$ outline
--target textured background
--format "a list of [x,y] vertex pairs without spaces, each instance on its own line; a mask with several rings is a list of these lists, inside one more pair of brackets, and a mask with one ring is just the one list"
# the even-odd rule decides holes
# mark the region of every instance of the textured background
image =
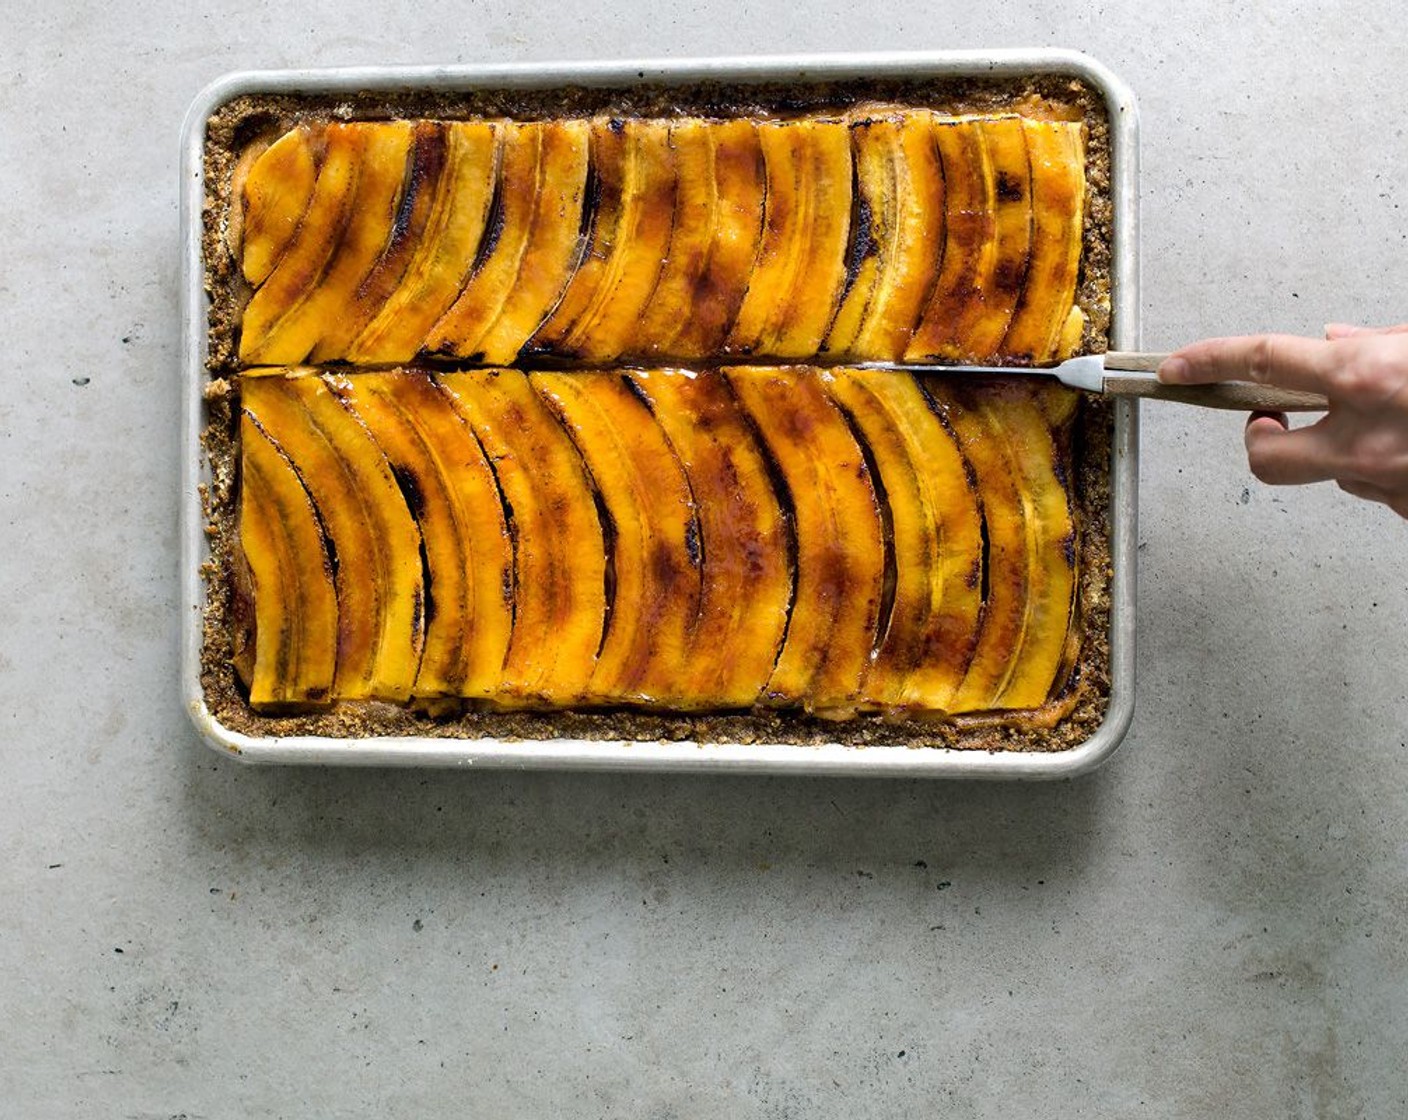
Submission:
[[176,688],[177,130],[187,103],[211,77],[240,67],[873,48],[1059,45],[1086,48],[1129,80],[1143,107],[1145,343],[1160,348],[1204,333],[1402,319],[1408,246],[1403,129],[1390,107],[1408,102],[1408,30],[1388,6],[1175,4],[697,3],[399,5],[403,13],[329,4],[0,3],[0,316],[6,361],[0,444],[0,1117],[518,1116],[1379,1117],[1408,1115],[1408,701],[1405,697],[1405,525],[1328,487],[1273,493],[1246,475],[1237,417],[1146,407],[1142,491],[1139,710],[1123,751],[1096,775],[1054,786],[601,776],[249,770],[196,745]]

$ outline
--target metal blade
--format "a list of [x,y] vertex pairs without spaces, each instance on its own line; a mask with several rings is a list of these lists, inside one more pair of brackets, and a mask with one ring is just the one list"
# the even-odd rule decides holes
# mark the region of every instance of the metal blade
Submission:
[[973,374],[1003,376],[1032,375],[1054,377],[1070,387],[1093,392],[1104,392],[1104,359],[1102,354],[1079,356],[1051,367],[1012,367],[935,363],[897,363],[873,362],[857,363],[853,368],[885,370],[899,372],[928,372],[954,374]]

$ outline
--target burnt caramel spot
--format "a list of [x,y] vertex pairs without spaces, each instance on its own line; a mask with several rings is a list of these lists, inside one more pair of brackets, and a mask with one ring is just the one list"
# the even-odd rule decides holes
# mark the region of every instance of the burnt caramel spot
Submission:
[[1026,262],[1009,259],[999,261],[994,271],[993,284],[996,290],[1004,293],[1019,294],[1023,288],[1026,271]]
[[986,509],[980,508],[979,530],[980,534],[979,577],[979,599],[985,607],[988,602],[991,590],[991,579],[990,562],[991,544]]
[[1020,202],[1025,196],[1025,184],[1023,180],[1009,172],[1004,170],[999,172],[996,177],[996,194],[999,201],[1006,202]]
[[505,184],[502,174],[496,181],[484,230],[468,278],[477,276],[498,245],[505,228],[507,216],[504,202]]
[[448,154],[448,139],[443,126],[427,123],[415,126],[411,158],[408,163],[406,180],[399,205],[393,220],[388,250],[393,251],[405,241],[409,234],[417,202],[428,187],[433,190],[445,168]]
[[617,573],[616,569],[618,533],[617,526],[595,482],[588,470],[588,480],[602,535],[605,555],[605,562],[603,574],[604,606],[602,630],[595,656],[600,657],[610,632],[613,619],[617,588]]
[[391,471],[402,493],[412,517],[419,523],[423,518],[425,507],[424,493],[421,484],[412,468],[405,464],[390,463]]
[[685,549],[691,565],[699,568],[703,562],[703,551],[701,537],[697,520],[692,518],[686,527],[684,539]]
[[583,191],[582,206],[579,223],[579,237],[586,239],[590,237],[594,229],[596,218],[602,199],[602,183],[597,164],[598,156],[595,145],[589,143],[589,155]]
[[845,271],[840,300],[844,300],[856,283],[862,266],[866,260],[877,255],[879,251],[879,245],[874,235],[874,217],[872,205],[860,181],[857,161],[852,159],[852,205],[848,244],[844,255]]

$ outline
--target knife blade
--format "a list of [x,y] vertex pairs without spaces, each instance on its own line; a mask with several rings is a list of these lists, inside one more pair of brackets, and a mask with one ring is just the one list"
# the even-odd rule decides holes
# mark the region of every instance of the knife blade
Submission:
[[1195,385],[1167,385],[1153,375],[1167,354],[1161,353],[1112,351],[1075,357],[1055,365],[1042,367],[1010,367],[931,363],[858,363],[858,368],[958,374],[1039,375],[1054,377],[1069,387],[1113,397],[1170,401],[1210,408],[1243,411],[1296,412],[1324,411],[1329,407],[1326,396],[1257,383],[1234,381]]

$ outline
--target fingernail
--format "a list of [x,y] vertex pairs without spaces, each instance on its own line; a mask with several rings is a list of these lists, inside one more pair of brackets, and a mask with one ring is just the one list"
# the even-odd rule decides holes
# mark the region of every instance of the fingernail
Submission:
[[1168,383],[1178,383],[1186,380],[1189,372],[1189,365],[1185,358],[1174,356],[1164,360],[1157,369],[1157,376],[1159,380]]
[[1360,333],[1364,329],[1356,325],[1343,323],[1327,323],[1325,326],[1325,336],[1330,339],[1352,335]]

